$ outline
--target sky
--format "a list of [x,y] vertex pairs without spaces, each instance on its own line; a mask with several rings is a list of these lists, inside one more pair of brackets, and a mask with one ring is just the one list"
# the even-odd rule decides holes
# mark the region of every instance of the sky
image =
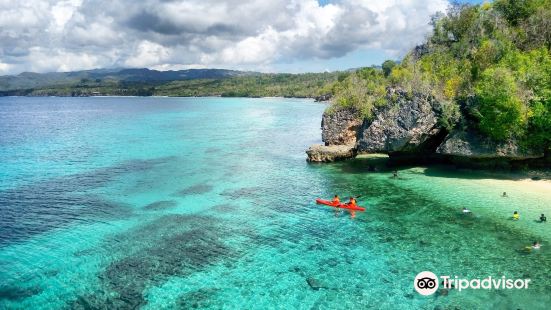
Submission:
[[0,0],[0,75],[17,74],[24,72],[50,72],[84,70],[99,68],[147,68],[161,70],[175,70],[195,68],[219,68],[268,72],[315,72],[340,70],[380,64],[387,59],[399,59],[414,46],[423,42],[430,30],[429,21],[432,14],[445,11],[449,4],[447,0],[209,0],[30,0],[24,1]]

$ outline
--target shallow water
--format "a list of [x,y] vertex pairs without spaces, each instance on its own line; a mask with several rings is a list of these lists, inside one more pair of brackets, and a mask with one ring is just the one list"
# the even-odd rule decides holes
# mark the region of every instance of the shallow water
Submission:
[[[306,309],[348,308],[416,309],[453,308],[545,309],[551,301],[549,224],[534,223],[540,210],[550,207],[551,193],[539,188],[528,190],[512,181],[481,173],[417,167],[400,169],[398,179],[392,178],[382,162],[380,172],[368,172],[369,158],[326,165],[306,164],[304,150],[320,138],[319,124],[324,105],[304,100],[278,99],[160,98],[0,98],[0,308],[41,309],[64,308],[220,308],[237,309],[295,308]],[[457,291],[425,297],[416,294],[412,285],[415,275],[422,270],[471,278],[488,276],[532,279],[529,290]],[[330,208],[313,204],[314,198],[334,195],[362,195],[358,202],[369,209],[352,220],[347,213],[336,214]],[[544,248],[528,254],[518,250],[538,239]],[[522,218],[517,223],[508,219],[514,210],[520,210]],[[459,213],[464,206],[473,210],[475,217],[464,217]],[[498,197],[505,190],[510,198]]]

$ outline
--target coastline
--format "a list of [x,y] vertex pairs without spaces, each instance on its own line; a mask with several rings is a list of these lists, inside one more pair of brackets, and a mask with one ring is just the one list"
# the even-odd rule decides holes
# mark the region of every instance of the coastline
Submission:
[[107,95],[85,96],[38,96],[30,95],[26,96],[12,95],[8,95],[4,96],[0,95],[0,98],[4,97],[7,98],[41,98],[45,97],[52,98],[119,98],[117,97],[124,98],[183,98],[231,98],[254,99],[312,99],[316,102],[323,103],[328,103],[331,101],[327,100],[317,101],[315,97],[304,97],[282,96],[263,96],[259,97],[255,96],[223,96],[219,95],[203,96],[178,96],[162,95],[142,96],[120,95]]

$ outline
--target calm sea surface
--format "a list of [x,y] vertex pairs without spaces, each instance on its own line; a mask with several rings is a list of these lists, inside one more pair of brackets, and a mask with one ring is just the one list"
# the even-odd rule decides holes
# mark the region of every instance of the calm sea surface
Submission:
[[[237,309],[457,309],[549,309],[551,303],[551,242],[549,225],[534,222],[542,211],[551,207],[551,193],[537,188],[530,190],[510,180],[498,179],[479,173],[420,167],[403,168],[395,180],[380,160],[364,159],[324,165],[307,164],[303,150],[320,139],[320,119],[325,106],[308,100],[278,99],[170,98],[0,98],[0,309],[190,308]],[[438,274],[474,278],[488,277],[531,278],[528,290],[452,291],[425,297],[413,291],[413,277],[424,269]],[[335,195],[362,195],[357,202],[368,209],[352,220],[347,213],[335,214],[331,208],[315,205],[314,198]],[[544,243],[541,250],[528,253],[522,249],[537,239]],[[520,210],[521,221],[508,220],[514,210]],[[462,216],[461,207],[471,208],[475,216]],[[368,172],[367,165],[380,165],[379,172]],[[507,190],[509,199],[498,196]]]

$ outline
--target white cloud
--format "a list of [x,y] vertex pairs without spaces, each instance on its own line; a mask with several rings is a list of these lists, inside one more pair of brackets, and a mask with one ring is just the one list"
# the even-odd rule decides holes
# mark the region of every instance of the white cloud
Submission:
[[340,0],[321,7],[316,0],[184,0],[146,0],[138,2],[129,0],[112,1],[108,0],[32,0],[15,2],[0,0],[0,65],[0,73],[17,73],[23,71],[56,71],[118,66],[149,67],[163,69],[216,67],[237,68],[268,68],[280,62],[341,57],[356,50],[374,48],[385,50],[388,55],[400,55],[421,42],[430,30],[428,23],[434,13],[445,10],[448,4],[445,0]]
[[170,58],[171,50],[159,44],[152,42],[148,41],[144,41],[139,43],[135,53],[125,60],[124,64],[129,67],[148,67],[163,64],[164,61]]

